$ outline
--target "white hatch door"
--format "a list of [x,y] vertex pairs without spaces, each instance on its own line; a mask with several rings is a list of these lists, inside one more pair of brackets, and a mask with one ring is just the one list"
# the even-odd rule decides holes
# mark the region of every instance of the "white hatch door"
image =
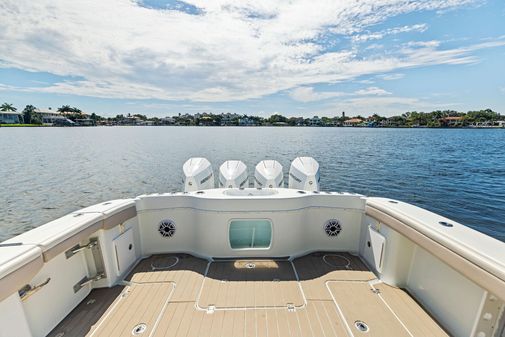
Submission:
[[130,229],[125,232],[113,240],[116,258],[116,270],[117,276],[121,276],[125,272],[126,272],[136,259],[133,235],[133,231]]
[[385,250],[385,245],[386,241],[385,237],[376,230],[376,229],[369,225],[368,228],[369,230],[367,244],[366,242],[365,258],[368,262],[373,264],[376,270],[380,273],[382,273],[383,261],[383,257]]

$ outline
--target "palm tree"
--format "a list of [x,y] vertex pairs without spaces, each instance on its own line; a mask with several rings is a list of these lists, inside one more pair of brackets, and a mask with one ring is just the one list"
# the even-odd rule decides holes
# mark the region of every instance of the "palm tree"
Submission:
[[23,115],[24,123],[28,124],[32,123],[37,120],[36,111],[36,107],[35,107],[32,105],[28,105],[24,108],[23,113]]
[[0,106],[0,111],[9,112],[13,112],[17,111],[17,108],[14,107],[13,104],[5,103]]
[[64,105],[56,110],[59,112],[73,112],[73,109],[69,106],[71,105]]

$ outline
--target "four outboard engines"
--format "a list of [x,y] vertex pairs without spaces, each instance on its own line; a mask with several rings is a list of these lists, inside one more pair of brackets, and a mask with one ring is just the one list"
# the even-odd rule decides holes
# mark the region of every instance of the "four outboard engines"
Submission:
[[195,191],[205,189],[209,189],[214,188],[214,176],[212,167],[210,162],[205,158],[190,158],[185,162],[183,166],[184,178],[184,191],[187,192]]
[[274,188],[283,187],[284,184],[283,169],[282,165],[276,160],[264,160],[259,162],[256,166],[254,176],[254,186],[257,188]]
[[244,188],[248,187],[248,177],[247,168],[245,164],[241,161],[235,160],[228,160],[223,163],[220,167],[219,172],[219,187],[230,188]]
[[[297,157],[291,164],[289,175],[289,182],[288,187],[292,189],[311,191],[319,191],[320,187],[319,179],[320,181],[319,164],[313,157]],[[183,180],[185,192],[189,192],[214,188],[215,184],[213,170],[209,161],[205,158],[190,158],[183,165],[184,178]],[[259,162],[256,166],[254,174],[254,186],[257,188],[280,188],[284,187],[284,177],[282,164],[275,160],[264,160]],[[249,178],[246,165],[242,161],[236,160],[231,160],[223,162],[219,169],[219,188],[245,188],[249,187]]]
[[310,191],[319,191],[320,187],[319,180],[320,182],[319,164],[314,158],[310,157],[297,157],[291,164],[289,175],[289,188]]

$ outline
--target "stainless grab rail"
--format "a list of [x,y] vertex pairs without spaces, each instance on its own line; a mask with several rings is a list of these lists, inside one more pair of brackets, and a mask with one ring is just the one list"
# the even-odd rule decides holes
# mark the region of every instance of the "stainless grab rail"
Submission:
[[34,286],[28,284],[21,288],[18,292],[21,299],[21,300],[25,300],[50,282],[51,278],[47,278],[44,282],[38,285]]

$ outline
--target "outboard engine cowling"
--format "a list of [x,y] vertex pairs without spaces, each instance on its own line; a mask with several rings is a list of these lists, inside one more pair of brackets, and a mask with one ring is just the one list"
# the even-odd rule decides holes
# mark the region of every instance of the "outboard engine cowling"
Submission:
[[319,181],[320,180],[319,165],[315,159],[311,157],[296,157],[291,164],[289,174],[289,188],[310,191],[319,191],[320,186]]
[[248,177],[247,168],[245,164],[241,161],[235,160],[228,160],[223,163],[220,167],[219,172],[219,183],[220,187],[231,188],[243,188],[248,187]]
[[185,162],[183,166],[184,178],[184,191],[187,192],[195,191],[205,189],[209,189],[214,188],[214,176],[212,167],[210,162],[205,158],[190,158]]
[[254,176],[254,184],[256,188],[272,188],[283,187],[284,180],[283,179],[283,167],[278,161],[274,160],[264,160],[259,162],[256,166]]

